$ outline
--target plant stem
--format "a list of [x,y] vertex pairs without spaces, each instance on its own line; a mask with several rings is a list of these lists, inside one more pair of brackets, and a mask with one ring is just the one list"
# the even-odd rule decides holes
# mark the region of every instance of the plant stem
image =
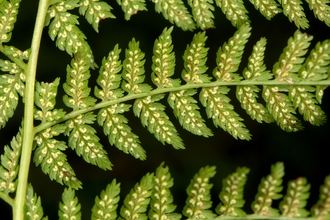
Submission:
[[20,165],[18,177],[18,183],[15,201],[13,208],[13,220],[24,220],[24,209],[26,193],[28,182],[28,177],[29,169],[31,158],[32,148],[34,136],[34,122],[33,124],[34,116],[34,101],[35,83],[37,64],[42,33],[47,12],[48,6],[48,0],[40,0],[36,19],[31,46],[31,53],[29,61],[25,70],[26,80],[24,99],[25,103],[24,107],[23,132],[22,149],[20,161]]

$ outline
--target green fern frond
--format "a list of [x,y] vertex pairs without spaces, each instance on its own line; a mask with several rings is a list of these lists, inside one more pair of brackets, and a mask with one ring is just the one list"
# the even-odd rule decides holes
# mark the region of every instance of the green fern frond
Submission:
[[126,20],[130,20],[131,16],[137,13],[139,12],[137,11],[147,11],[146,5],[145,4],[145,0],[117,0],[117,3],[121,6],[123,11],[125,14],[125,18]]
[[246,215],[246,214],[242,209],[243,206],[245,202],[243,198],[243,194],[244,186],[246,182],[247,178],[247,174],[249,173],[249,169],[245,167],[239,168],[241,167],[237,168],[236,172],[230,175],[222,181],[223,184],[221,193],[220,193],[219,197],[222,203],[221,205],[221,203],[217,206],[216,211],[220,216],[232,216],[241,217]]
[[257,10],[259,10],[261,14],[269,20],[275,16],[277,14],[282,12],[282,11],[279,7],[278,3],[274,0],[250,0],[250,1],[254,6]]
[[245,7],[242,0],[215,0],[217,6],[221,8],[222,12],[225,14],[227,19],[231,21],[232,25],[238,28],[243,25],[245,25],[248,23],[250,23],[249,19],[247,15],[248,12]]
[[169,169],[166,165],[164,168],[164,163],[160,163],[162,164],[157,168],[153,181],[154,186],[152,191],[150,205],[150,209],[148,215],[151,220],[173,219],[173,220],[177,219],[177,220],[181,219],[181,214],[173,213],[176,207],[173,203],[173,197],[169,189],[173,186],[173,179],[170,174]]
[[17,18],[18,10],[20,1],[10,0],[11,1],[4,0],[0,2],[0,15],[1,19],[0,24],[0,44],[5,43],[10,41],[13,28]]
[[73,189],[69,188],[65,188],[63,193],[62,196],[62,202],[60,202],[59,207],[58,216],[59,214],[59,220],[70,220],[74,219],[79,220],[81,219],[81,213],[80,208],[81,210],[81,205],[79,204],[78,199],[79,198],[75,197],[75,192]]
[[27,188],[26,196],[25,211],[25,218],[23,219],[30,220],[48,220],[48,217],[43,217],[44,214],[43,211],[41,204],[41,200],[34,192],[33,188],[31,184],[29,184]]
[[[12,56],[12,57],[20,59],[21,61],[25,60],[29,60],[30,55],[31,53],[31,49],[28,49],[24,51],[20,50],[17,48],[13,46],[8,46],[4,45],[3,48],[3,53],[7,55],[8,56]],[[17,64],[19,65],[18,62]],[[21,67],[22,69],[22,66]]]
[[186,204],[183,210],[183,215],[191,219],[213,219],[217,215],[208,209],[212,207],[211,195],[210,197],[210,191],[213,185],[209,183],[210,178],[214,177],[216,168],[215,165],[211,167],[208,166],[201,168],[191,181],[186,191],[187,191],[188,197],[186,201]]
[[86,20],[91,24],[96,32],[98,32],[99,21],[107,18],[115,18],[115,16],[110,12],[112,8],[108,3],[102,1],[94,0],[80,0],[80,4],[79,11],[80,14],[85,16]]
[[115,220],[117,217],[117,209],[119,200],[120,184],[120,183],[117,184],[115,178],[111,183],[107,185],[106,189],[101,192],[100,198],[97,196],[95,199],[95,203],[92,209],[92,215],[91,219],[94,220]]
[[329,219],[330,217],[330,175],[329,175],[325,178],[324,183],[320,188],[319,200],[318,201],[312,208],[311,213],[312,211],[312,216],[319,217],[319,219]]
[[320,0],[314,1],[310,0],[306,0],[307,3],[308,1],[309,7],[312,11],[313,10],[314,15],[321,21],[325,23],[328,26],[330,26],[330,6],[328,5],[330,2],[330,1],[326,0]]
[[282,195],[278,193],[281,192],[283,187],[282,186],[282,179],[284,175],[284,166],[282,162],[277,162],[276,164],[272,165],[271,170],[271,174],[263,178],[262,177],[261,183],[260,183],[258,188],[258,192],[252,204],[252,209],[254,213],[254,215],[261,216],[279,216],[279,212],[278,210],[271,207],[273,200],[279,199],[283,196]]
[[150,197],[152,193],[152,189],[154,184],[153,182],[154,174],[147,173],[141,180],[139,184],[136,184],[129,194],[125,197],[124,204],[121,208],[120,210],[120,214],[122,218],[119,217],[119,219],[131,220],[135,220],[137,219],[142,220],[146,220],[147,216],[146,212],[150,201]]
[[214,28],[214,20],[213,22],[214,16],[212,11],[214,11],[213,0],[189,0],[188,3],[190,6],[192,10],[192,14],[197,26],[203,30],[210,28]]
[[155,11],[159,13],[162,13],[165,19],[181,28],[185,31],[187,30],[191,31],[195,29],[195,24],[184,3],[182,0],[153,0],[151,1],[155,3]]
[[293,21],[298,28],[307,29],[309,26],[309,22],[306,17],[303,7],[301,6],[302,2],[301,0],[289,0],[291,1],[283,0],[278,0],[282,6],[284,15],[288,17],[291,22]]
[[309,197],[310,184],[307,184],[307,182],[306,178],[301,177],[289,182],[288,185],[287,193],[280,204],[280,210],[282,214],[281,213],[282,216],[293,217],[305,217],[309,215],[309,213],[305,208],[307,201],[306,201]]

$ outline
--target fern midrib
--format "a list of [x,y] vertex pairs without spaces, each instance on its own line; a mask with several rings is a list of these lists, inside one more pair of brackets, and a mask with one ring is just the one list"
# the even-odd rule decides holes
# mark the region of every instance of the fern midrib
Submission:
[[156,95],[158,94],[174,92],[184,90],[203,88],[221,86],[253,86],[251,85],[260,86],[264,86],[268,85],[275,86],[289,86],[287,85],[294,86],[330,86],[330,80],[316,81],[287,82],[275,80],[261,81],[245,80],[237,82],[231,82],[217,81],[208,83],[192,84],[188,84],[177,87],[162,88],[158,88],[153,90],[149,92],[134,94],[129,94],[121,98],[115,100],[107,101],[103,101],[94,105],[94,106],[83,109],[75,110],[67,114],[62,118],[58,120],[51,122],[46,122],[36,126],[34,130],[34,134],[35,134],[43,130],[53,126],[64,121],[74,118],[82,114],[93,111],[110,106],[116,104],[121,103],[140,98]]

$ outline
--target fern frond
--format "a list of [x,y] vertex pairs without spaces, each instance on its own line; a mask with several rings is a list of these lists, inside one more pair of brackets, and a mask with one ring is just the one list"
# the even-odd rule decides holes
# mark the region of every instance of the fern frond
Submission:
[[[8,46],[4,45],[3,48],[3,53],[7,55],[8,56],[12,56],[12,57],[20,59],[21,61],[25,60],[29,60],[30,55],[31,53],[31,49],[28,49],[24,51],[20,50],[17,48],[13,46]],[[18,62],[17,64],[19,65]]]
[[209,183],[210,178],[214,177],[216,171],[216,167],[212,166],[212,167],[207,166],[202,168],[201,168],[191,181],[186,191],[187,191],[188,197],[186,201],[186,204],[183,210],[183,215],[191,219],[213,219],[216,215],[210,210],[208,209],[212,207],[211,195],[210,197],[210,191],[213,185]]
[[181,28],[185,31],[187,30],[191,31],[195,29],[195,24],[184,3],[182,0],[153,0],[151,1],[155,3],[155,11],[159,13],[162,13],[165,19]]
[[139,12],[137,11],[147,11],[146,5],[145,4],[145,0],[117,0],[117,3],[121,6],[123,11],[125,14],[125,18],[126,20],[130,20],[131,16],[137,13]]
[[257,10],[259,10],[261,14],[269,20],[275,16],[277,14],[282,12],[282,11],[279,7],[278,3],[274,0],[250,0],[250,1],[254,6]]
[[80,220],[81,218],[81,213],[80,208],[81,210],[81,205],[79,204],[78,199],[79,198],[75,197],[75,192],[73,189],[69,188],[65,188],[63,193],[62,196],[62,202],[60,202],[59,207],[58,216],[59,214],[59,220],[68,220],[75,219]]
[[106,189],[101,192],[100,198],[97,196],[95,199],[95,203],[92,209],[92,215],[91,219],[94,220],[115,220],[117,217],[117,213],[116,211],[118,206],[119,198],[120,187],[120,183],[117,184],[115,178],[111,183],[107,185]]
[[154,184],[153,182],[154,174],[147,173],[141,180],[140,183],[135,185],[134,188],[130,192],[125,198],[124,203],[120,210],[120,214],[122,218],[118,218],[120,219],[131,220],[135,220],[137,219],[142,220],[146,220],[147,216],[146,211],[147,211],[147,207],[149,204],[153,186]]
[[277,162],[276,164],[272,165],[270,174],[262,179],[260,185],[259,183],[258,192],[252,204],[252,209],[254,213],[254,215],[261,216],[279,216],[279,214],[278,210],[271,207],[272,203],[272,201],[280,198],[283,196],[282,195],[278,193],[281,192],[283,187],[282,186],[282,179],[284,175],[284,166],[282,162]]
[[302,2],[301,0],[289,0],[291,1],[283,0],[278,0],[282,6],[283,8],[283,14],[289,18],[290,22],[294,22],[295,24],[298,28],[307,29],[309,26],[309,21],[308,21],[304,12],[304,8],[301,6]]
[[246,215],[246,214],[242,209],[243,206],[245,202],[243,198],[243,194],[244,186],[246,182],[247,178],[247,174],[249,173],[249,169],[245,167],[239,168],[241,167],[237,168],[236,172],[230,175],[222,181],[223,184],[221,193],[220,193],[219,197],[222,203],[221,205],[221,203],[217,206],[216,211],[220,216],[232,216],[241,217]]
[[41,200],[34,192],[33,188],[31,184],[29,184],[27,188],[26,194],[25,213],[25,218],[23,219],[30,220],[46,220],[49,218],[47,217],[43,217],[44,214],[43,211],[41,204]]
[[280,204],[280,210],[282,214],[281,213],[282,216],[293,217],[305,217],[309,215],[309,213],[305,208],[307,201],[306,201],[309,197],[310,184],[307,184],[307,182],[306,178],[301,177],[289,182],[287,192],[285,196]]
[[310,0],[306,0],[307,3],[308,1],[309,7],[312,11],[313,10],[314,15],[321,21],[325,23],[328,26],[330,26],[330,6],[328,5],[330,2],[330,1],[326,0],[320,0],[314,1]]
[[151,220],[173,219],[173,220],[177,219],[177,220],[181,219],[181,214],[172,212],[177,208],[173,203],[173,197],[169,189],[173,186],[173,179],[170,174],[169,169],[166,165],[164,168],[164,163],[160,163],[162,164],[157,168],[153,181],[153,185],[154,184],[151,196],[150,209],[148,215]]
[[0,129],[5,126],[7,122],[13,115],[18,103],[19,95],[23,97],[24,96],[25,80],[24,70],[22,69],[16,64],[6,60],[6,61],[0,59],[0,67],[3,72],[9,72],[9,74],[4,74],[0,75],[0,100],[2,104],[0,107]]
[[330,175],[329,175],[325,178],[324,183],[320,188],[319,200],[318,201],[312,208],[311,213],[312,211],[312,216],[318,217],[321,219],[329,219],[330,217]]
[[115,18],[115,16],[110,12],[112,8],[108,3],[102,1],[96,0],[80,0],[80,4],[79,11],[80,14],[85,16],[86,20],[91,24],[96,32],[98,32],[98,28],[100,20],[108,18]]
[[16,191],[17,183],[16,176],[17,178],[19,165],[19,160],[21,152],[22,142],[22,129],[20,128],[18,133],[15,138],[14,136],[10,143],[10,147],[6,145],[4,148],[4,153],[1,157],[0,174],[0,192],[2,192],[6,194],[7,195]]
[[16,1],[12,0],[8,1],[4,0],[0,2],[0,15],[1,19],[0,24],[0,44],[5,43],[10,41],[13,28],[17,18],[18,10],[20,1]]
[[222,12],[225,14],[227,19],[231,21],[232,25],[238,28],[243,25],[245,25],[248,23],[250,23],[249,19],[247,15],[248,12],[245,7],[242,0],[215,0],[217,6],[221,8]]
[[[266,108],[261,104],[257,102],[256,98],[258,97],[257,92],[259,92],[259,88],[256,86],[237,86],[236,93],[236,98],[240,101],[242,108],[246,110],[246,112],[250,115],[252,119],[256,120],[260,123],[263,121],[269,123],[273,121],[272,117]],[[246,80],[256,81],[261,80],[268,80],[272,78],[272,76],[268,70],[267,71],[263,59],[264,61],[264,54],[266,42],[266,38],[261,38],[256,44],[253,48],[253,51],[249,58],[248,66],[243,70],[243,75]]]
[[214,28],[214,20],[213,22],[214,16],[212,11],[214,11],[213,0],[189,0],[188,3],[190,6],[192,10],[192,14],[197,26],[203,30],[210,28]]

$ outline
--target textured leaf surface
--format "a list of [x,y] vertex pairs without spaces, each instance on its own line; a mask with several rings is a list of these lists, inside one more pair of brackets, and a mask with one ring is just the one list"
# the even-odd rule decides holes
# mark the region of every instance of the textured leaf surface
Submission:
[[81,213],[80,208],[81,210],[81,205],[79,204],[78,199],[79,198],[75,197],[75,192],[73,189],[69,188],[65,188],[63,193],[62,196],[62,202],[60,202],[58,214],[59,216],[59,220],[70,220],[74,219],[79,220],[81,219]]
[[0,25],[0,44],[5,43],[10,41],[11,37],[11,31],[13,30],[17,17],[19,5],[19,1],[1,1],[0,4],[0,18],[1,16]]
[[145,0],[117,0],[118,4],[121,5],[122,9],[125,14],[125,18],[126,20],[130,20],[131,16],[135,14],[139,11],[147,11],[146,5],[145,4]]
[[274,16],[282,11],[279,7],[278,3],[274,0],[250,0],[250,2],[254,5],[256,9],[260,11],[261,14],[269,20],[274,17]]
[[192,10],[193,19],[195,20],[197,27],[201,28],[203,30],[210,28],[214,28],[214,20],[213,22],[214,16],[212,11],[214,11],[213,0],[188,0],[188,4],[189,4]]
[[25,218],[23,219],[30,220],[40,220],[42,219],[45,220],[49,218],[45,217],[43,219],[43,209],[41,205],[41,200],[34,192],[33,188],[31,184],[29,184],[27,188],[26,194],[25,211]]
[[231,21],[232,25],[236,27],[239,27],[246,24],[250,22],[248,17],[247,14],[248,13],[244,5],[242,0],[215,0],[217,6],[221,8],[222,12],[226,15],[227,19]]
[[302,1],[300,0],[289,0],[291,1],[285,0],[279,0],[279,1],[282,5],[283,9],[283,13],[288,17],[291,22],[293,21],[298,28],[300,28],[305,29],[309,27],[309,22],[307,19],[302,6],[301,7]]

